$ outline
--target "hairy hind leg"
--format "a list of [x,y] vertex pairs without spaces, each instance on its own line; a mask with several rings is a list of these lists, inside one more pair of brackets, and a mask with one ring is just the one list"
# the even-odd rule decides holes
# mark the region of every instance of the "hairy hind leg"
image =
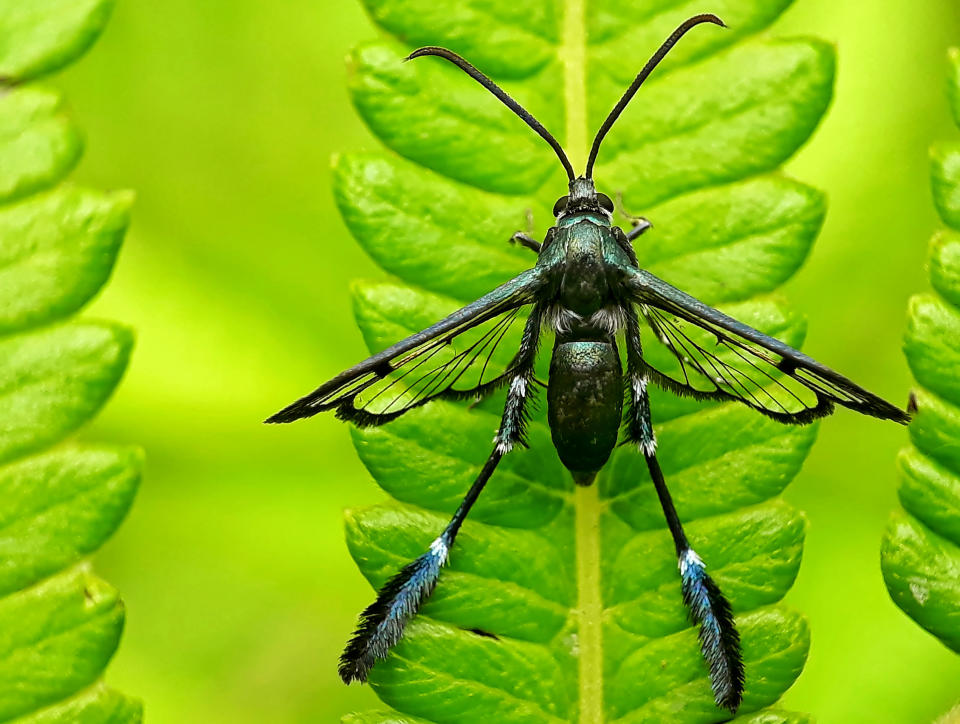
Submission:
[[504,455],[518,443],[523,445],[527,418],[527,404],[534,391],[531,385],[542,317],[542,309],[537,305],[533,309],[525,327],[519,351],[508,368],[510,383],[501,423],[495,439],[496,445],[445,529],[431,544],[428,551],[407,565],[381,588],[374,603],[361,613],[358,627],[340,658],[339,673],[344,682],[365,681],[374,664],[385,657],[389,651],[402,637],[405,627],[432,593],[462,524]]
[[498,446],[491,454],[446,528],[430,545],[428,551],[407,565],[387,582],[379,591],[376,600],[361,613],[358,627],[340,658],[339,673],[345,684],[354,680],[365,681],[374,664],[385,657],[389,651],[400,639],[406,626],[433,591],[462,523],[503,456]]
[[643,361],[638,321],[632,308],[627,316],[626,335],[630,400],[627,430],[631,440],[637,444],[645,459],[676,549],[683,599],[693,622],[698,625],[701,651],[710,671],[710,678],[716,704],[735,713],[742,700],[744,685],[744,669],[740,647],[740,640],[729,603],[711,577],[707,574],[705,565],[689,543],[667,487],[656,454],[656,441],[651,420],[645,365]]

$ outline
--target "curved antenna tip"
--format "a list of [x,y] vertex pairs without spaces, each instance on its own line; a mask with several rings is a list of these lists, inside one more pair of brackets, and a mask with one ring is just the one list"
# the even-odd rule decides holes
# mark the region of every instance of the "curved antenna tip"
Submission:
[[445,49],[434,46],[423,46],[413,51],[403,59],[403,63],[419,57],[426,55],[434,54],[434,52],[439,50],[441,51]]
[[576,175],[568,158],[559,143],[549,131],[515,100],[510,96],[492,80],[463,58],[451,50],[437,46],[425,46],[413,51],[405,58],[404,62],[424,56],[436,56],[448,61],[463,71],[496,97],[514,113],[522,119],[527,125],[550,145],[561,162],[570,181],[574,180]]
[[725,23],[716,15],[707,13],[694,16],[689,18],[678,26],[674,31],[662,44],[644,66],[605,120],[594,138],[587,161],[584,175],[588,178],[592,178],[593,171],[601,143],[612,126],[634,96],[639,88],[650,74],[679,40],[691,29],[703,23],[710,23],[725,28]]
[[710,22],[721,27],[728,29],[730,27],[725,24],[723,20],[717,16],[713,14],[706,14],[701,17],[707,22]]
[[704,23],[710,23],[725,28],[729,28],[720,17],[711,13],[704,13],[689,18],[680,26],[693,26]]

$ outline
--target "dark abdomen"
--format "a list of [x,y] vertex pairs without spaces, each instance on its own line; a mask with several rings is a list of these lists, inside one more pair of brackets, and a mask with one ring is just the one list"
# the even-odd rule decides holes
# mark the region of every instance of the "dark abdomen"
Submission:
[[548,418],[553,441],[562,462],[573,474],[578,483],[589,484],[598,470],[604,465],[617,442],[622,413],[623,397],[622,371],[618,352],[614,343],[603,341],[569,341],[556,343],[551,362],[548,391]]

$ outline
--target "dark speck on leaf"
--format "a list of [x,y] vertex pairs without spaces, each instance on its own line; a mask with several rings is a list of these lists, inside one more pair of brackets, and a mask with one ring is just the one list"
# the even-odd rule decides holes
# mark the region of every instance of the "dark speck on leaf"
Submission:
[[476,628],[469,629],[465,629],[479,636],[490,638],[499,641],[499,637],[492,633]]

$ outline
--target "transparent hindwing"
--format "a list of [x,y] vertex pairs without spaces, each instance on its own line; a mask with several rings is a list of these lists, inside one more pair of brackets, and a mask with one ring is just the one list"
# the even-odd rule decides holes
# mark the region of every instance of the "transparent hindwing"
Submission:
[[782,422],[804,424],[830,413],[836,404],[873,416],[905,422],[909,419],[903,411],[869,392],[843,376],[795,349],[710,307],[643,270],[632,270],[627,283],[640,312],[660,342],[668,348],[676,363],[670,370],[648,369],[653,380],[678,393],[705,399],[734,399]]

